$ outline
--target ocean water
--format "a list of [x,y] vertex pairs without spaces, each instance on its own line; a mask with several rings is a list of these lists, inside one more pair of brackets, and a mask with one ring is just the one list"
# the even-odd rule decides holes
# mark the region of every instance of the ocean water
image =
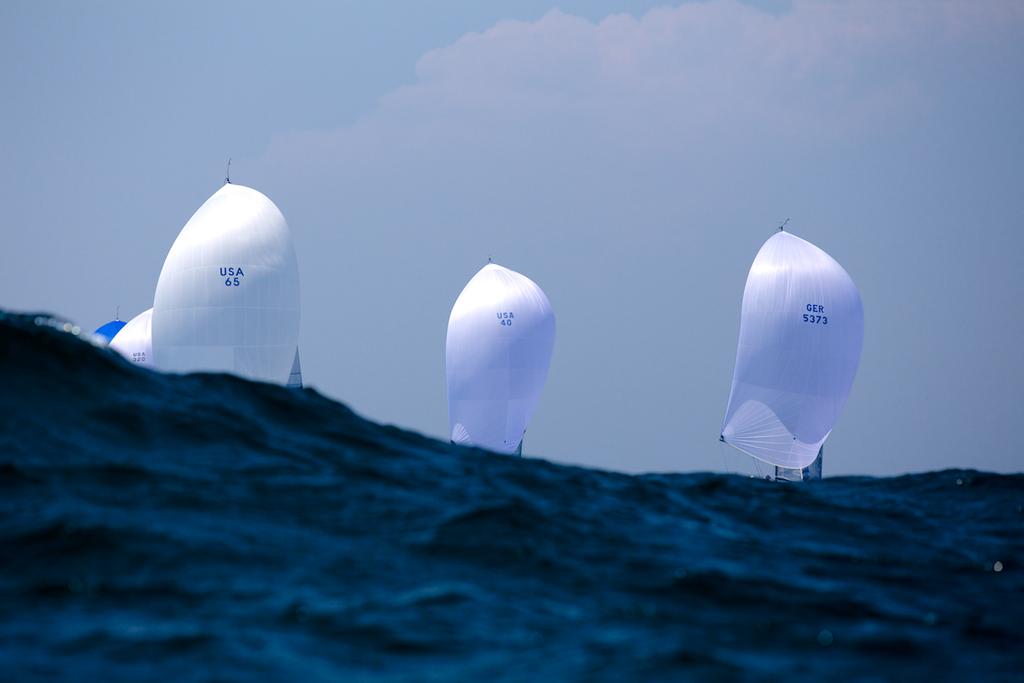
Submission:
[[294,680],[299,681],[958,680],[1024,680],[1024,477],[955,470],[891,478],[841,477],[796,486],[715,473],[634,476],[486,454],[371,422],[311,390],[290,390],[219,375],[167,376],[141,370],[33,316],[0,315],[0,675],[3,680],[160,681]]

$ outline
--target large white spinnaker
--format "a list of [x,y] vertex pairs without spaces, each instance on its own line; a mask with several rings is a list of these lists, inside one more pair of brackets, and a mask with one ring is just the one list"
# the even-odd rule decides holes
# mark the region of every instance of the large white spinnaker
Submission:
[[446,343],[446,367],[451,441],[459,444],[476,446],[505,454],[520,453],[524,433],[540,398],[550,365],[555,339],[555,319],[549,300],[539,286],[524,275],[490,262],[470,280],[455,302],[449,320]]
[[722,440],[753,457],[781,468],[802,470],[812,464],[836,422],[848,397],[859,363],[863,338],[863,308],[859,293],[849,274],[826,252],[793,234],[779,231],[764,243],[752,264],[744,290],[736,363],[730,396],[721,432]]
[[109,348],[115,350],[127,359],[144,367],[153,367],[151,323],[153,309],[148,309],[131,320],[116,334],[109,344]]
[[250,188],[228,183],[208,199],[184,226],[164,262],[155,293],[152,323],[153,347],[156,368],[172,372],[226,372],[257,380],[286,384],[297,350],[300,312],[298,267],[289,228],[281,212],[266,196]]

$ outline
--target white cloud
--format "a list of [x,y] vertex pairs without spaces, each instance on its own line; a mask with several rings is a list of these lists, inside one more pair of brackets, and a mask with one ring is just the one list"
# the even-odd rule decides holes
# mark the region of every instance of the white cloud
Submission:
[[344,147],[348,153],[376,155],[391,146],[422,153],[428,147],[516,137],[516,129],[541,123],[560,134],[584,132],[606,143],[629,147],[685,143],[724,129],[742,137],[777,136],[824,141],[863,133],[875,126],[909,122],[926,111],[945,77],[942,70],[993,39],[1011,42],[1020,34],[1024,3],[924,1],[878,2],[797,2],[786,15],[769,14],[731,0],[722,0],[655,9],[639,18],[622,13],[595,23],[554,10],[535,22],[506,21],[423,55],[415,67],[416,81],[385,96],[374,113],[357,124],[331,132],[318,131],[278,140],[278,146],[310,144],[314,148]]

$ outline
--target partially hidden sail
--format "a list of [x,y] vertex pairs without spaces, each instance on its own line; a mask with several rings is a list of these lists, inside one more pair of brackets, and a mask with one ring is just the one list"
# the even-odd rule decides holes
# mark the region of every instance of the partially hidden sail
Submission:
[[523,436],[543,390],[552,357],[555,338],[555,318],[548,298],[532,280],[516,272],[490,262],[472,278],[456,300],[449,319],[446,343],[446,367],[451,441],[459,444],[476,446],[505,454],[520,454]]
[[127,359],[144,367],[153,367],[151,324],[153,309],[148,309],[131,320],[120,330],[110,342],[109,347],[119,353]]
[[299,273],[289,227],[279,209],[261,192],[236,184],[225,184],[198,209],[181,231],[166,258],[156,287],[152,319],[153,354],[157,369],[173,372],[228,372],[252,379],[284,384],[288,381],[296,355],[300,318]]
[[298,348],[296,348],[292,367],[286,385],[291,388],[302,388],[303,384],[300,359]]
[[852,278],[831,256],[813,244],[786,232],[778,232],[765,242],[751,266],[744,291],[734,377],[720,438],[752,457],[780,468],[800,470],[811,466],[835,424],[849,395],[860,360],[864,328],[862,300]]
[[118,319],[114,319],[102,325],[95,330],[93,334],[96,341],[101,344],[109,344],[110,342],[127,323]]

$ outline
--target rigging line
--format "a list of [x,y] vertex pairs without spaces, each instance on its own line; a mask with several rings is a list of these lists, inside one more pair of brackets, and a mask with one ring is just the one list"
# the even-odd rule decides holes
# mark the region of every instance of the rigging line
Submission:
[[[722,459],[724,466],[726,474],[733,474],[729,466],[728,459],[728,452],[724,450],[719,448],[722,454]],[[720,439],[724,444],[724,439],[720,435]]]
[[756,458],[752,458],[753,463],[759,479],[764,479],[764,477],[761,472],[758,460]]

